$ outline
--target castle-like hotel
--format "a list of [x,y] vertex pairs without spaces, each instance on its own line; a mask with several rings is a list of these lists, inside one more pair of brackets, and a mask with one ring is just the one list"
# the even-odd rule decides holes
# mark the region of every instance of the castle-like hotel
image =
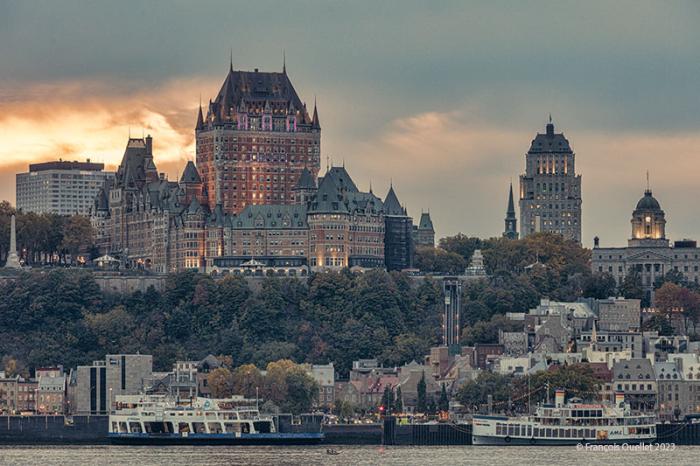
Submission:
[[321,269],[385,267],[390,270],[411,269],[414,244],[434,244],[434,230],[429,214],[423,214],[416,227],[391,186],[383,201],[373,193],[360,191],[344,167],[330,167],[319,177],[321,154],[321,127],[316,104],[311,115],[298,96],[286,72],[235,71],[231,66],[217,97],[207,105],[206,117],[200,105],[196,126],[196,163],[188,162],[179,182],[170,181],[156,169],[151,136],[129,140],[114,182],[100,190],[91,213],[100,251],[118,257],[125,267],[144,268],[157,273],[163,273],[193,269],[212,274],[240,273],[249,274],[271,273],[293,275]]

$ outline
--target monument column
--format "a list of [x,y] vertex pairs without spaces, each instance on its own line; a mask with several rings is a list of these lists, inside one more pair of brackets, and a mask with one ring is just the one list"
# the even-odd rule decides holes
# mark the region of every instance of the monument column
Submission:
[[21,267],[19,261],[17,253],[16,240],[16,222],[15,215],[12,215],[11,218],[10,245],[7,260],[4,268],[12,268],[17,269]]

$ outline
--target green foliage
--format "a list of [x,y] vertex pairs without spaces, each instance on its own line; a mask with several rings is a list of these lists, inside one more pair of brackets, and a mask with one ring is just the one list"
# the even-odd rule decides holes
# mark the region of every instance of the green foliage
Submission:
[[403,411],[403,401],[401,387],[397,387],[395,395],[394,410],[395,413],[402,413]]
[[265,278],[258,292],[253,291],[244,277],[230,277],[217,281],[192,271],[168,275],[162,293],[153,289],[126,295],[102,293],[90,273],[73,269],[56,269],[49,272],[24,273],[16,280],[0,281],[0,355],[8,355],[32,367],[60,363],[71,367],[103,357],[105,353],[136,352],[154,354],[155,370],[168,370],[177,359],[200,359],[211,353],[231,356],[237,365],[252,363],[260,367],[281,359],[312,363],[334,362],[337,371],[347,374],[354,359],[380,356],[387,364],[400,365],[422,357],[429,348],[439,342],[442,295],[439,284],[431,279],[420,279],[416,282],[405,274],[376,270],[361,274],[346,272],[317,274],[306,281],[288,278]]
[[424,413],[428,412],[428,408],[426,388],[425,373],[423,372],[420,380],[417,385],[417,398],[416,411],[420,413]]
[[43,264],[66,263],[68,254],[74,263],[78,254],[88,254],[94,245],[94,230],[88,218],[80,215],[75,215],[68,217],[51,214],[42,214],[18,212],[6,201],[0,201],[0,263],[4,262],[9,251],[10,229],[10,218],[11,214],[16,214],[17,242],[17,248],[26,264]]
[[447,392],[445,383],[443,383],[441,387],[441,392],[440,397],[438,403],[438,410],[441,411],[445,412],[449,411],[449,398]]
[[417,246],[415,252],[415,267],[424,272],[443,274],[459,274],[464,271],[468,262],[460,255],[454,252],[447,251],[441,248],[435,248],[428,246]]
[[457,392],[456,397],[459,402],[467,408],[471,409],[476,406],[485,405],[488,401],[488,395],[492,395],[494,404],[506,402],[510,397],[511,377],[501,375],[497,373],[485,372],[481,372],[475,380],[466,383],[461,386]]

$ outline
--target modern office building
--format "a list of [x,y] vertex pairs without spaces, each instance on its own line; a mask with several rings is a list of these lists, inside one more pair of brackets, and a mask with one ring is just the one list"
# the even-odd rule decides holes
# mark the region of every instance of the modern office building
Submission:
[[62,215],[71,215],[75,214],[88,215],[93,204],[96,195],[105,184],[113,181],[115,176],[113,172],[104,171],[104,163],[93,163],[88,159],[84,162],[59,160],[45,163],[29,164],[29,172],[16,174],[16,204],[18,209],[25,212],[46,213],[52,213]]
[[95,361],[89,366],[80,366],[71,374],[69,392],[70,410],[72,414],[107,414],[113,401],[117,395],[128,395],[137,394],[146,389],[145,384],[152,380],[152,364],[153,360],[151,355],[129,354],[107,355],[104,360]]

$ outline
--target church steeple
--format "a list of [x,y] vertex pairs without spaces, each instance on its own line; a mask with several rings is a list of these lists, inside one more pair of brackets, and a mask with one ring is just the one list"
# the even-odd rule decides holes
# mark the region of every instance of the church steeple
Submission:
[[512,183],[510,184],[509,193],[507,211],[505,219],[505,229],[503,233],[503,237],[510,239],[518,239],[517,222],[514,205]]

